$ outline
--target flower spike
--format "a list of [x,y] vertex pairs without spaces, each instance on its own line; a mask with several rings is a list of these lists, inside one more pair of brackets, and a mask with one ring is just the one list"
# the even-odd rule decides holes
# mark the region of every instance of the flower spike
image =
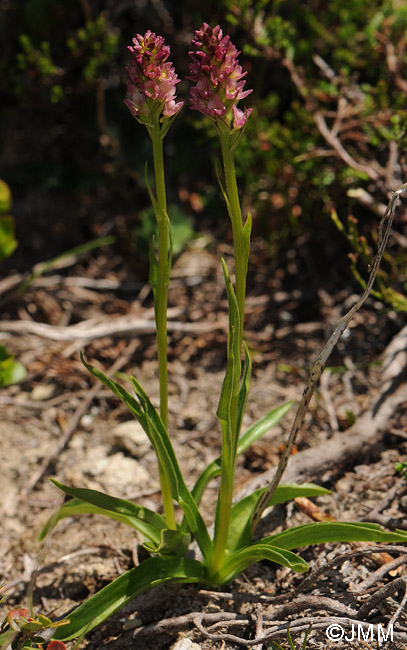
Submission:
[[163,113],[162,122],[167,118],[173,118],[181,109],[185,102],[176,102],[175,87],[179,80],[171,62],[167,61],[170,54],[170,48],[166,45],[163,38],[148,30],[144,36],[137,34],[133,41],[133,45],[127,47],[132,56],[129,67],[126,68],[128,75],[127,85],[130,97],[124,101],[131,113],[142,123],[147,125],[151,124],[152,118],[158,111]]
[[190,74],[188,78],[196,84],[191,90],[191,109],[197,110],[219,123],[221,121],[234,130],[239,130],[244,126],[252,110],[251,108],[243,111],[237,108],[238,101],[248,96],[253,90],[244,90],[246,72],[243,72],[238,62],[238,57],[240,53],[232,43],[228,35],[224,36],[222,30],[219,25],[213,28],[204,22],[201,29],[196,31],[192,43],[197,51],[188,53],[193,61],[189,64]]

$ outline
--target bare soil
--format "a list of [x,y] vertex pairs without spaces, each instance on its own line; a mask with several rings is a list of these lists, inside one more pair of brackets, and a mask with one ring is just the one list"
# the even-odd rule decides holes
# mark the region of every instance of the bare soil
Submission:
[[[33,334],[0,333],[2,343],[26,365],[29,374],[23,383],[3,389],[0,396],[1,519],[0,578],[5,581],[2,615],[15,606],[26,606],[31,593],[35,611],[56,619],[138,562],[140,539],[123,525],[91,515],[62,521],[42,546],[37,541],[41,528],[64,499],[48,479],[52,476],[66,484],[103,490],[160,511],[159,484],[154,454],[123,405],[102,387],[89,399],[94,382],[79,360],[79,350],[84,348],[88,359],[107,371],[120,356],[127,360],[121,369],[138,378],[156,405],[159,398],[154,334],[149,333],[132,336],[114,335],[89,341],[51,341]],[[304,630],[313,619],[315,627],[308,640],[308,648],[377,648],[377,640],[329,641],[325,633],[327,625],[357,609],[380,588],[389,587],[369,613],[368,622],[387,624],[403,599],[406,586],[405,559],[389,574],[369,552],[341,559],[334,568],[327,563],[355,549],[350,545],[325,544],[300,551],[311,567],[328,567],[307,587],[297,590],[304,578],[265,561],[253,567],[221,593],[209,592],[197,586],[167,585],[142,596],[86,636],[78,648],[132,648],[154,650],[171,649],[179,638],[188,638],[204,650],[272,647],[265,644],[246,646],[272,619],[286,626],[302,620]],[[170,413],[171,437],[188,485],[192,484],[204,467],[221,452],[216,408],[225,365],[227,307],[218,255],[230,256],[230,249],[200,239],[181,255],[175,266],[170,292],[171,321],[213,324],[213,329],[171,332],[169,339]],[[246,336],[253,358],[253,382],[244,426],[248,426],[276,405],[300,397],[310,367],[330,331],[352,300],[352,289],[338,281],[333,290],[284,282],[284,273],[270,267],[265,249],[257,243],[252,253],[247,309]],[[116,317],[153,318],[150,290],[124,266],[122,259],[100,251],[73,261],[69,268],[52,272],[34,282],[23,295],[4,291],[3,318],[64,326],[93,318],[100,323]],[[381,352],[404,323],[402,319],[372,299],[355,319],[332,358],[297,442],[297,453],[328,440],[339,431],[344,435],[380,392]],[[379,443],[356,461],[327,472],[322,466],[314,481],[332,490],[333,494],[313,500],[323,512],[339,520],[362,521],[372,515],[389,529],[406,526],[407,483],[395,470],[395,462],[407,460],[407,387],[405,403],[394,413]],[[277,465],[292,419],[291,413],[239,460],[236,489],[237,493],[249,479]],[[270,525],[287,527],[310,521],[309,515],[291,504],[277,508]],[[210,486],[202,508],[206,520],[212,520],[217,484]],[[400,612],[397,629],[407,636],[406,615]],[[407,648],[401,637],[387,647]],[[389,585],[402,577],[402,581],[392,593]],[[300,633],[294,635],[295,648],[300,648]],[[278,638],[284,648],[289,648],[285,635]],[[202,629],[193,620],[201,616]],[[80,417],[76,417],[83,404],[87,405]],[[404,558],[400,549],[392,557]]]

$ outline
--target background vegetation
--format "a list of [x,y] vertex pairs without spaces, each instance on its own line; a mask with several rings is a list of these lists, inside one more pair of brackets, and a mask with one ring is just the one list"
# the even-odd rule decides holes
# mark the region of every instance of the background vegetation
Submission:
[[[22,269],[97,236],[116,234],[119,253],[131,255],[149,237],[151,218],[144,181],[144,165],[150,154],[146,136],[123,104],[127,46],[135,33],[150,29],[164,36],[172,51],[172,60],[182,80],[188,73],[187,53],[193,32],[204,21],[222,26],[242,52],[242,61],[252,93],[244,102],[254,108],[239,154],[240,180],[244,209],[252,211],[255,219],[255,236],[266,242],[271,261],[289,253],[300,261],[293,269],[293,283],[301,270],[319,282],[333,266],[338,274],[350,273],[345,254],[351,249],[357,251],[365,269],[376,226],[391,191],[407,179],[407,51],[407,5],[402,0],[208,0],[203,4],[195,0],[1,0],[0,176],[11,187],[18,248],[7,264]],[[181,118],[177,119],[166,141],[169,200],[180,229],[179,244],[194,230],[228,237],[228,226],[212,165],[218,153],[216,139],[207,140],[212,127],[186,107]],[[401,208],[382,281],[404,295],[406,288],[406,212]],[[333,213],[346,228],[341,236],[331,218]],[[177,86],[181,99],[188,94],[187,80]]]

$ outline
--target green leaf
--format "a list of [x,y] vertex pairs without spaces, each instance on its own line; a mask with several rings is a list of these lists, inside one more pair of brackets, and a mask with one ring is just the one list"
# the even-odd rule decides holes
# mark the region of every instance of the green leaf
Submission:
[[[288,411],[294,403],[294,399],[273,409],[263,417],[252,425],[247,430],[240,438],[238,442],[237,455],[244,453],[253,443],[260,438],[279,422]],[[199,506],[204,490],[210,481],[220,475],[221,471],[221,457],[218,457],[207,466],[198,479],[192,491],[192,495]]]
[[248,264],[250,249],[250,240],[252,224],[252,218],[250,213],[248,213],[247,218],[242,230],[243,236],[243,248],[244,252],[245,270],[245,274],[247,275]]
[[14,236],[14,222],[13,217],[9,216],[0,216],[0,262],[10,257],[18,245],[18,243]]
[[129,409],[137,419],[139,421],[151,442],[150,433],[145,416],[138,401],[125,389],[115,381],[105,375],[102,371],[87,363],[81,352],[81,360],[83,364],[90,373],[113,392]]
[[201,563],[190,558],[172,559],[150,558],[138,566],[123,574],[86,601],[69,614],[70,623],[54,633],[52,638],[58,640],[65,641],[79,637],[104,621],[138,595],[149,589],[166,582],[199,583],[207,584],[205,566]]
[[239,439],[237,454],[243,454],[250,446],[279,422],[290,409],[295,402],[294,400],[291,400],[273,409],[252,425],[247,430]]
[[212,544],[206,527],[201,516],[196,503],[191,493],[186,485],[170,440],[168,434],[160,417],[144,390],[135,378],[131,378],[132,384],[136,394],[145,412],[147,424],[150,428],[151,438],[157,442],[157,455],[162,466],[166,472],[171,486],[176,484],[176,491],[172,495],[184,511],[190,531],[195,538],[206,560],[210,557],[212,550]]
[[160,543],[160,531],[168,526],[162,516],[147,508],[132,503],[126,500],[114,497],[95,490],[80,488],[74,488],[63,485],[54,479],[50,480],[64,492],[76,498],[64,504],[61,508],[47,523],[41,533],[41,540],[57,522],[65,517],[80,514],[97,514],[107,516],[128,525],[142,533],[148,539],[156,543]]
[[10,189],[7,183],[0,179],[0,213],[6,213],[10,211],[11,207],[12,200],[11,193]]
[[191,534],[171,529],[162,529],[160,532],[160,541],[158,544],[150,543],[143,544],[149,553],[165,558],[166,557],[180,557],[185,554],[191,541]]
[[[236,352],[239,364],[240,366],[240,350],[238,350],[238,337],[234,335],[239,331],[239,319],[237,301],[229,275],[224,259],[221,260],[224,274],[229,308],[229,326],[227,356],[227,366],[223,382],[217,410],[217,416],[221,422],[225,423],[230,421],[230,408],[234,387],[236,384],[236,375],[239,382],[240,372],[236,373]],[[233,446],[232,439],[228,443]]]
[[156,197],[152,189],[148,180],[147,169],[147,164],[146,162],[145,171],[145,180],[148,191],[153,209],[156,218],[157,224],[161,223],[163,220],[167,223],[169,228],[170,221],[167,213],[160,207]]
[[291,569],[298,572],[303,572],[308,570],[308,565],[302,558],[291,552],[273,545],[266,540],[260,540],[236,551],[227,557],[221,570],[214,576],[213,580],[215,584],[220,585],[227,584],[250,566],[258,562],[266,559]]
[[238,411],[236,429],[236,436],[238,439],[240,432],[243,418],[245,411],[250,388],[251,375],[252,367],[251,359],[248,348],[245,342],[243,342],[245,354],[245,361],[243,374],[239,390],[238,399]]
[[[252,540],[251,529],[251,524],[253,513],[257,504],[259,497],[267,488],[259,488],[250,495],[242,499],[233,506],[231,516],[228,538],[226,547],[230,551],[234,551],[249,544]],[[277,488],[268,505],[271,506],[286,502],[300,496],[305,497],[312,497],[330,493],[330,491],[315,484],[305,484],[301,485],[293,484],[280,484]]]
[[158,286],[158,270],[159,268],[157,259],[154,250],[154,235],[153,235],[150,242],[149,251],[149,281],[152,288],[153,294],[155,299]]
[[82,356],[83,362],[86,368],[124,402],[137,418],[144,429],[153,446],[160,464],[166,474],[173,498],[179,503],[185,514],[190,531],[195,538],[205,558],[209,558],[212,550],[212,543],[195,501],[185,483],[174,452],[169,436],[159,415],[142,387],[135,378],[131,377],[132,386],[136,394],[137,399],[130,395],[124,388],[97,369],[86,363]]
[[15,639],[16,632],[13,630],[8,630],[0,634],[0,646],[3,650],[4,647],[8,647],[11,640]]
[[407,542],[407,532],[399,530],[392,532],[383,531],[381,527],[377,524],[372,524],[364,522],[317,522],[295,527],[265,538],[262,540],[284,549],[291,549],[312,544],[316,544],[332,542],[353,542],[357,541],[370,542]]
[[233,394],[238,392],[238,387],[241,373],[240,350],[239,338],[238,333],[240,328],[239,319],[239,311],[236,297],[225,262],[222,258],[221,260],[227,293],[229,312],[229,327],[227,357],[227,366],[220,396],[217,412],[217,416],[220,421],[222,429],[222,464],[227,466],[231,472],[235,462],[237,447],[237,432],[232,430],[231,413],[231,405]]
[[25,368],[22,363],[14,360],[14,356],[9,354],[5,346],[0,345],[0,388],[12,384],[18,383],[24,379],[25,379],[27,373]]

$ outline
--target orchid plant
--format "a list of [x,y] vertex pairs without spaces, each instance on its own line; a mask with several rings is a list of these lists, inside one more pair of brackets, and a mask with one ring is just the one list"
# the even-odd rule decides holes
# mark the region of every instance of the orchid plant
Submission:
[[[129,48],[131,59],[127,69],[129,98],[124,100],[131,113],[147,130],[152,142],[155,184],[154,191],[146,180],[157,223],[158,247],[153,240],[150,247],[150,281],[153,291],[157,332],[160,394],[160,407],[157,411],[138,380],[129,376],[132,392],[82,359],[87,369],[121,399],[142,426],[156,453],[163,500],[163,515],[146,507],[93,490],[69,487],[53,481],[63,491],[72,497],[49,521],[42,532],[42,538],[63,518],[82,513],[101,514],[126,524],[144,536],[144,546],[151,557],[122,575],[87,600],[69,615],[70,623],[55,630],[53,638],[63,641],[78,637],[103,621],[141,592],[168,581],[218,586],[231,581],[249,566],[262,560],[268,560],[300,572],[308,570],[307,564],[293,549],[315,543],[342,541],[406,542],[407,532],[384,532],[376,524],[327,522],[306,524],[256,540],[256,530],[265,509],[298,496],[314,496],[328,493],[318,485],[283,485],[280,480],[312,394],[326,360],[356,309],[360,307],[370,290],[385,246],[397,198],[407,187],[394,194],[387,215],[387,229],[383,232],[364,295],[336,328],[316,363],[298,409],[289,439],[273,483],[234,503],[234,483],[237,457],[279,421],[293,404],[287,403],[274,409],[242,433],[243,417],[249,393],[251,370],[250,354],[244,339],[245,292],[250,243],[251,217],[242,218],[235,172],[235,154],[252,109],[237,107],[252,91],[245,89],[245,74],[239,64],[239,52],[219,26],[213,28],[204,22],[193,38],[189,79],[193,82],[190,107],[211,120],[219,137],[223,164],[223,178],[219,182],[232,226],[234,245],[234,282],[223,259],[222,264],[229,310],[227,365],[217,411],[222,437],[221,455],[206,468],[191,489],[187,487],[172,445],[168,425],[167,329],[167,300],[172,258],[171,223],[167,213],[163,153],[163,141],[173,120],[179,115],[184,102],[177,102],[175,91],[179,80],[169,59],[170,50],[161,37],[149,31],[143,36],[138,34]],[[199,508],[204,491],[211,480],[220,476],[214,528],[206,526]]]

